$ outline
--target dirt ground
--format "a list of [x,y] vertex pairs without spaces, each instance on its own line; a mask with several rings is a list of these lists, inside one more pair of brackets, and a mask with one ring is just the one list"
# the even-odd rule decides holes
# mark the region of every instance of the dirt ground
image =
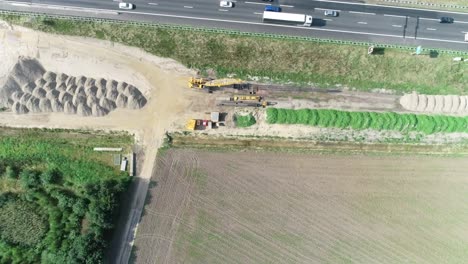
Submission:
[[468,257],[466,246],[468,242],[467,222],[468,198],[466,194],[468,164],[466,158],[414,157],[403,156],[319,155],[264,152],[211,152],[199,150],[171,149],[160,158],[156,175],[151,180],[151,185],[135,245],[133,263],[464,263]]

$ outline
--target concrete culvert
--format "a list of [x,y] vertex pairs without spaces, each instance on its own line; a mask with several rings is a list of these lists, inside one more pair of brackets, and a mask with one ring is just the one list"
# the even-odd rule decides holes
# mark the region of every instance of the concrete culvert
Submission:
[[78,87],[83,86],[85,85],[86,81],[86,77],[84,76],[78,76],[76,79],[75,83]]
[[65,83],[69,76],[63,73],[58,73],[56,77],[56,82],[59,83]]
[[51,90],[47,92],[46,97],[47,98],[52,101],[53,100],[58,99],[60,92],[56,90]]
[[73,97],[70,93],[62,91],[62,93],[61,91],[58,97],[58,100],[63,104],[68,101],[72,102],[73,101]]
[[51,105],[53,113],[54,112],[63,112],[64,109],[62,103],[61,103],[56,99],[52,100],[51,101]]
[[427,96],[428,95],[420,95],[422,94],[418,95],[418,104],[416,108],[416,111],[424,111],[424,110],[427,106],[428,101]]
[[73,85],[67,86],[67,89],[66,90],[69,94],[74,95],[77,89],[77,87],[74,83]]
[[107,115],[109,111],[108,110],[101,107],[97,104],[96,104],[92,106],[92,115],[95,116],[99,117],[102,116]]
[[72,101],[73,105],[78,106],[80,104],[86,104],[86,96],[78,94],[75,94],[73,97]]
[[67,87],[64,82],[60,83],[57,83],[56,91],[57,89],[59,92],[66,91],[67,89]]
[[106,84],[106,88],[109,92],[109,90],[113,90],[117,91],[117,89],[118,83],[114,80],[107,80]]
[[48,82],[55,82],[56,80],[56,76],[57,76],[54,72],[48,71],[46,71],[43,76],[43,79]]
[[126,89],[128,85],[126,82],[119,82],[117,86],[117,90],[119,93],[123,93],[125,94]]
[[10,97],[14,102],[16,102],[20,101],[21,97],[23,96],[24,92],[20,91],[16,91],[12,93]]
[[42,112],[39,106],[40,103],[40,99],[35,97],[31,97],[26,104],[26,105],[30,112],[37,113],[38,113]]
[[106,98],[113,101],[116,101],[119,94],[116,90],[107,90],[106,94]]
[[88,116],[92,115],[92,111],[91,110],[88,106],[83,103],[77,105],[77,109],[76,113],[79,115],[84,116]]
[[107,81],[103,78],[98,78],[97,80],[96,78],[95,86],[100,89],[104,88],[105,90]]
[[443,97],[443,106],[442,111],[447,113],[448,111],[449,113],[452,107],[452,96],[448,95],[444,96]]
[[107,91],[105,87],[101,88],[97,87],[96,97],[100,98],[105,97],[106,97],[106,91]]
[[452,98],[452,107],[450,111],[450,112],[455,113],[457,112],[460,104],[460,97],[458,96],[453,95]]
[[87,95],[86,101],[86,105],[91,108],[94,104],[95,105],[99,103],[99,99],[98,101],[97,97],[90,95],[88,97]]
[[38,98],[43,98],[45,97],[47,92],[42,88],[38,87],[33,90],[32,95]]
[[73,76],[69,76],[65,82],[66,86],[69,87],[73,85],[76,85],[76,78]]
[[64,103],[64,112],[67,114],[76,114],[77,110],[76,107],[70,102],[68,101]]
[[85,90],[86,95],[89,96],[96,96],[98,88],[95,86],[89,86],[91,87],[87,87]]
[[109,110],[110,111],[114,111],[112,110],[116,109],[116,105],[115,102],[104,97],[102,97],[99,102],[99,105],[104,108]]
[[38,79],[35,81],[36,88],[37,87],[43,87],[45,84],[46,82],[47,81],[42,78]]
[[459,107],[457,112],[462,113],[466,113],[468,109],[467,108],[467,96],[461,96],[460,98],[460,102]]
[[120,108],[124,108],[127,107],[128,99],[128,97],[123,94],[119,94],[116,100],[116,106]]
[[143,107],[146,103],[146,99],[142,96],[134,97],[136,96],[130,96],[128,97],[127,108],[132,109],[139,109]]
[[27,114],[29,112],[28,108],[24,105],[18,102],[15,102],[12,107],[12,108],[14,112],[14,113],[19,114]]
[[23,84],[22,90],[23,92],[28,93],[32,93],[32,92],[36,87],[35,83],[29,82],[31,83],[28,83],[24,85]]
[[32,98],[32,94],[28,93],[24,93],[20,99],[19,102],[24,105],[27,105],[27,102]]
[[43,112],[52,112],[52,109],[50,100],[46,98],[41,98],[39,103],[39,107],[42,113]]
[[93,78],[87,78],[85,82],[85,88],[88,88],[92,86],[95,86],[95,79]]

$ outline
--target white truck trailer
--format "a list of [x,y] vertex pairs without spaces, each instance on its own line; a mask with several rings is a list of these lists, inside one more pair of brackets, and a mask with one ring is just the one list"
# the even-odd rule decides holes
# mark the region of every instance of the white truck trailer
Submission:
[[263,16],[263,22],[266,23],[291,24],[290,25],[306,26],[310,27],[312,24],[313,20],[311,15],[299,14],[290,13],[276,12],[264,11]]

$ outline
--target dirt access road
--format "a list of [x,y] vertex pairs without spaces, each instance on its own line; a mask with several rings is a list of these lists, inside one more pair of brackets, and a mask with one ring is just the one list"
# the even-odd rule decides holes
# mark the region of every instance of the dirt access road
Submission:
[[468,198],[466,194],[468,162],[466,158],[432,157],[340,155],[325,155],[258,152],[212,152],[200,150],[172,149],[159,159],[157,174],[152,181],[135,245],[134,263],[340,263],[464,263],[468,257],[467,246]]

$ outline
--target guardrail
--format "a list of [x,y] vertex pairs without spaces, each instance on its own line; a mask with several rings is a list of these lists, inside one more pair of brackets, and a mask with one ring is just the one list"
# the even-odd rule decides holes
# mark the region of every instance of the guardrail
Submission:
[[[209,33],[219,33],[232,35],[258,37],[266,38],[292,40],[305,41],[320,43],[327,43],[341,45],[368,46],[373,46],[376,48],[385,48],[407,50],[415,50],[417,47],[411,46],[375,43],[355,41],[329,39],[325,39],[313,37],[297,36],[283,35],[279,34],[247,32],[241,31],[216,28],[196,27],[180,25],[153,23],[134,21],[88,17],[65,15],[58,15],[42,13],[37,13],[18,11],[0,10],[0,14],[24,16],[47,19],[47,18],[79,21],[88,22],[94,22],[129,25],[149,27],[170,29],[202,32]],[[422,48],[422,51],[429,52],[434,51],[440,53],[455,55],[468,55],[468,52],[433,48]]]

